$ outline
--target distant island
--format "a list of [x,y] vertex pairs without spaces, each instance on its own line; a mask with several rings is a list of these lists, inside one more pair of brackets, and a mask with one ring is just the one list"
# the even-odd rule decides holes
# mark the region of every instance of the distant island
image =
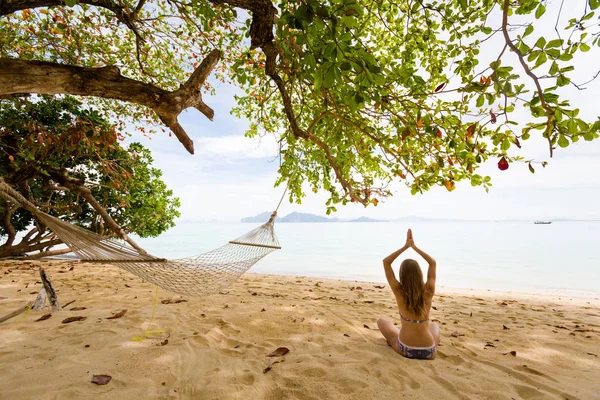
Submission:
[[[272,212],[267,211],[259,214],[253,217],[246,217],[241,219],[240,222],[245,223],[264,223],[268,221],[272,213]],[[282,218],[278,217],[277,216],[276,220],[278,223],[281,219]]]
[[378,222],[387,222],[385,221],[384,221],[373,219],[366,217],[365,218],[364,216],[359,218],[348,221],[351,222],[367,222],[371,223]]
[[[531,223],[531,220],[518,219],[512,220],[472,220],[445,218],[437,218],[414,216],[407,216],[385,220],[377,220],[363,216],[355,219],[349,219],[331,218],[314,214],[306,213],[293,212],[283,217],[277,217],[276,222],[296,223],[307,222],[305,223],[316,222],[353,222],[362,223],[403,222],[407,223],[416,222],[445,222],[449,223],[458,222],[469,222],[473,223],[480,222],[493,222],[497,223],[512,222],[527,222]],[[252,217],[241,218],[240,222],[245,223],[264,223],[268,221],[272,213],[271,211],[267,211]],[[552,221],[597,222],[599,220],[593,220],[557,218]]]
[[[337,218],[331,218],[308,213],[293,212],[283,217],[277,217],[275,222],[292,223],[332,222],[384,222],[366,217],[362,217],[348,221],[344,221]],[[262,223],[267,222],[271,215],[271,212],[264,212],[253,217],[242,218],[240,222],[245,223]]]

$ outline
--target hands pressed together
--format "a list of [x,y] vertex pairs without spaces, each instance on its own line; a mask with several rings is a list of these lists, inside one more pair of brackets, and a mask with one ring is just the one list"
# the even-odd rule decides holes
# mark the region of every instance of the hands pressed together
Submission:
[[405,248],[415,248],[414,240],[411,229],[408,229],[407,233],[407,237],[405,245]]

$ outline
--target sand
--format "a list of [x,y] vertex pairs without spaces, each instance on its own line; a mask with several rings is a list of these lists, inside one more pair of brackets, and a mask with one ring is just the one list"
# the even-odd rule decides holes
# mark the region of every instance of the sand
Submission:
[[[407,360],[391,350],[377,331],[376,318],[384,317],[400,323],[390,289],[375,283],[283,276],[248,274],[222,294],[165,305],[160,301],[184,298],[159,289],[155,316],[150,337],[139,342],[131,339],[144,333],[151,318],[155,287],[117,268],[66,262],[0,262],[0,317],[32,301],[41,286],[37,268],[42,264],[50,275],[62,303],[75,302],[43,321],[35,321],[50,310],[30,311],[0,324],[0,399],[418,399],[600,399],[600,299],[568,298],[556,296],[521,295],[498,292],[439,289],[431,316],[441,326],[442,340],[436,361]],[[109,374],[113,380],[102,386],[91,383],[92,375]],[[290,349],[283,357],[266,357],[279,346]],[[65,324],[61,321],[71,316],[86,316],[86,320]],[[106,318],[125,309],[126,314],[116,320]]]

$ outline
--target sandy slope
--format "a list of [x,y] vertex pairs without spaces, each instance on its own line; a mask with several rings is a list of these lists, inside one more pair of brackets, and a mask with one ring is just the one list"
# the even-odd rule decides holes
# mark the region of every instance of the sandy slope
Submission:
[[[371,283],[248,274],[225,293],[175,304],[160,304],[160,300],[181,298],[161,290],[152,329],[161,331],[140,342],[131,339],[143,333],[151,317],[154,287],[117,268],[92,267],[68,263],[43,263],[57,287],[61,302],[76,301],[47,320],[34,323],[44,312],[31,311],[0,324],[0,399],[323,399],[327,398],[360,399],[600,399],[600,301],[596,299],[575,299],[514,295],[504,293],[464,291],[459,294],[440,288],[432,315],[442,326],[442,344],[436,361],[408,360],[396,354],[387,346],[376,328],[376,318],[383,316],[399,322],[389,288],[380,289]],[[26,304],[40,287],[36,263],[0,262],[0,317]],[[89,382],[93,374],[109,374],[113,380],[100,387]],[[281,345],[291,349],[285,357],[270,358],[266,355]],[[67,316],[87,316],[85,321],[61,324]],[[129,310],[122,318],[110,320],[105,318],[124,309]],[[263,372],[270,361],[278,361],[269,372]],[[74,307],[87,307],[79,311],[70,311]]]

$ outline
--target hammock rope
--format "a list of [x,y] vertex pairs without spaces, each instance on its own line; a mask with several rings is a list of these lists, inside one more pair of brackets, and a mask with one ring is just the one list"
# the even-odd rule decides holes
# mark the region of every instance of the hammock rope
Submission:
[[207,252],[194,257],[170,260],[142,253],[122,242],[105,238],[93,232],[69,223],[43,212],[9,185],[0,176],[0,196],[11,202],[18,204],[33,214],[73,251],[81,261],[93,263],[110,263],[166,290],[187,296],[203,296],[217,293],[229,286],[256,263],[272,252],[281,248],[274,231],[274,224],[278,209],[287,189],[284,193],[276,209],[266,223],[216,249]]

